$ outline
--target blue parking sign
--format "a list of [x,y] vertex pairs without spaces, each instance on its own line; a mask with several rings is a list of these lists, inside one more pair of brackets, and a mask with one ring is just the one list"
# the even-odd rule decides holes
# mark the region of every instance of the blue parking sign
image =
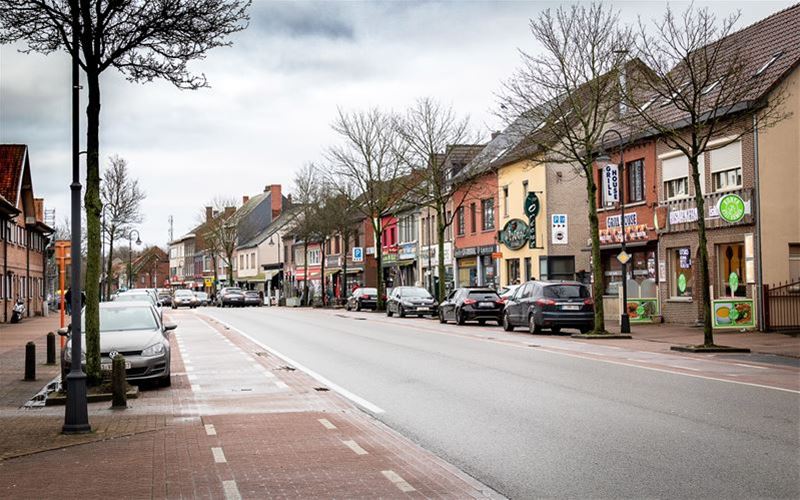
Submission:
[[353,262],[363,262],[363,248],[361,247],[354,247],[352,253]]

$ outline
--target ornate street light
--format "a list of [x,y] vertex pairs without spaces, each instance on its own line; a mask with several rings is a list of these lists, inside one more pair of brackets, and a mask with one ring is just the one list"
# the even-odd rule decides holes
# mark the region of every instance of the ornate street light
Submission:
[[132,236],[135,232],[137,236],[136,242],[137,246],[141,245],[141,241],[139,232],[135,229],[131,229],[128,234],[129,244],[129,255],[128,278],[128,289],[132,289],[132,276],[133,272],[132,265]]

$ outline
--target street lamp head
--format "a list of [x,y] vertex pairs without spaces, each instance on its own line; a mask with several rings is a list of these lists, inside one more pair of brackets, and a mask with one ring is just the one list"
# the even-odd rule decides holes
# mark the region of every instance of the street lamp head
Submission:
[[601,153],[596,159],[597,164],[598,163],[609,163],[611,160],[610,156],[605,152]]
[[138,236],[136,242],[137,245],[141,245],[142,243],[142,242]]

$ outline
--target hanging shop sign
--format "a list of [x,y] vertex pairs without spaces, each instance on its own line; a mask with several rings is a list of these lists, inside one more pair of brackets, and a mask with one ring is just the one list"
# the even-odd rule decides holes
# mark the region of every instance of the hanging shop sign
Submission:
[[717,203],[716,207],[720,217],[725,221],[731,223],[739,222],[745,216],[745,202],[738,194],[728,194],[721,197]]
[[524,246],[529,237],[529,230],[528,225],[522,219],[510,219],[499,233],[499,238],[500,242],[512,250],[519,250]]
[[618,166],[613,164],[608,164],[603,167],[603,179],[604,197],[603,199],[604,203],[609,204],[614,203],[619,201],[619,177]]
[[537,247],[536,221],[533,217],[530,221],[528,235],[528,242],[529,248],[533,249]]
[[400,260],[417,259],[417,247],[416,243],[405,243],[400,245],[398,252],[398,257]]
[[530,220],[535,219],[538,215],[541,208],[539,199],[535,192],[528,192],[524,204],[524,209],[527,216]]
[[568,244],[568,218],[567,214],[551,214],[551,240],[552,244],[564,245]]

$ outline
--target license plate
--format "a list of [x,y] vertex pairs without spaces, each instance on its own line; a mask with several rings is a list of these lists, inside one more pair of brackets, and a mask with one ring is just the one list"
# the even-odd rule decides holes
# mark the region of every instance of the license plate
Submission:
[[481,308],[492,308],[494,307],[494,303],[490,302],[481,302],[477,305]]
[[428,311],[431,309],[428,307],[418,307],[417,310],[420,311]]
[[[111,371],[112,369],[112,363],[102,363],[101,366],[101,370],[104,371]],[[131,367],[131,362],[126,360],[125,365],[125,369],[130,369]]]
[[576,305],[563,305],[562,308],[564,310],[580,310],[580,306]]

